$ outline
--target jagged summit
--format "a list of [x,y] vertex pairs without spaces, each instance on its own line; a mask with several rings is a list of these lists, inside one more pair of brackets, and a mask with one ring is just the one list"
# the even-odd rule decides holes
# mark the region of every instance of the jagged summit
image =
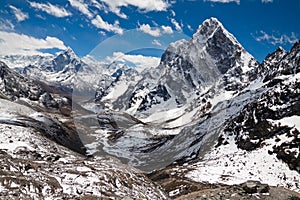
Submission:
[[71,47],[67,47],[67,49],[66,50],[59,53],[58,55],[65,55],[71,58],[78,59],[79,59],[77,55],[76,55],[74,51]]
[[204,35],[209,36],[213,34],[215,30],[219,28],[224,29],[224,27],[220,21],[216,18],[212,17],[212,18],[207,19],[201,24],[199,26],[195,34],[193,35],[195,36],[200,35]]
[[241,72],[246,72],[258,64],[254,57],[247,52],[231,33],[228,32],[221,23],[215,18],[210,18],[203,22],[189,41],[185,40],[181,40],[171,44],[164,53],[161,60],[161,65],[169,66],[172,68],[182,72],[186,79],[188,79],[189,85],[193,87],[197,87],[204,84],[214,82],[219,78],[221,74],[225,74],[229,70],[237,67],[242,69]]
[[207,22],[210,23],[214,23],[219,25],[223,25],[222,24],[216,17],[213,17],[209,18],[205,20],[204,21],[203,23]]
[[298,40],[298,42],[297,40],[291,49],[291,51],[299,51],[300,49],[300,40]]
[[279,46],[276,51],[285,51],[282,46]]
[[217,29],[219,27],[224,28],[223,24],[216,18],[214,17],[210,17],[212,18],[209,18],[203,21],[202,24],[200,24],[196,32],[198,32],[202,30],[203,28],[207,27],[208,29],[213,30]]
[[[215,37],[219,37],[221,34],[225,37],[229,39],[232,43],[237,44],[240,46],[242,46],[237,40],[223,25],[217,18],[213,17],[212,17],[208,19],[207,19],[201,24],[193,35],[190,41],[194,43],[194,44],[199,43],[197,44],[205,45],[208,41],[209,40]],[[171,44],[171,46],[175,47],[180,46],[180,44],[188,42],[184,39],[182,39]]]
[[205,20],[198,28],[196,32],[192,37],[192,40],[196,40],[198,43],[202,43],[203,44],[207,42],[210,39],[214,37],[219,37],[221,34],[225,36],[224,37],[228,38],[232,43],[237,44],[240,46],[241,46],[237,40],[223,25],[217,18],[212,17],[210,18]]
[[67,47],[69,48],[65,51],[61,53],[53,60],[53,64],[54,68],[50,70],[58,71],[65,70],[63,69],[67,66],[71,66],[67,68],[74,68],[75,66],[75,71],[78,71],[79,69],[80,68],[76,67],[80,65],[82,61],[77,57],[73,50],[69,47]]
[[85,67],[87,66],[74,52],[69,46],[65,51],[60,52],[59,54],[54,57],[45,58],[39,62],[35,62],[31,64],[27,65],[22,69],[22,73],[29,77],[36,79],[41,79],[49,83],[58,83],[68,87],[72,86],[72,81],[77,72],[81,71]]
[[266,65],[271,64],[268,62],[272,62],[274,65],[274,62],[278,62],[288,53],[280,46],[272,53],[268,54],[263,62]]
[[218,82],[223,82],[222,78],[226,75],[226,79],[223,84],[228,88],[235,88],[249,79],[242,76],[247,72],[256,67],[258,63],[253,56],[249,54],[235,38],[224,27],[215,17],[205,20],[190,40],[180,40],[170,44],[162,56],[161,61],[158,67],[148,71],[144,74],[142,79],[133,86],[135,87],[129,87],[127,91],[123,93],[133,95],[125,95],[129,103],[124,105],[124,97],[120,95],[118,100],[112,103],[114,109],[127,110],[132,114],[145,112],[147,114],[149,109],[156,107],[167,109],[173,109],[188,102],[191,97],[195,94],[195,91],[201,91],[214,85]]

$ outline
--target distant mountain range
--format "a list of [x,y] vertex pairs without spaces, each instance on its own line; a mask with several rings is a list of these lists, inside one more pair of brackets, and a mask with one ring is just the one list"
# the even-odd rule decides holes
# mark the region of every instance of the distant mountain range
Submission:
[[[281,186],[295,191],[295,193],[287,191],[291,198],[299,196],[300,166],[300,40],[287,52],[280,47],[266,58],[262,63],[258,62],[216,18],[209,18],[202,23],[190,40],[180,40],[170,44],[161,57],[159,65],[139,70],[123,64],[98,62],[78,58],[70,48],[56,56],[2,56],[0,67],[0,101],[2,116],[0,120],[0,131],[4,139],[0,139],[2,163],[15,169],[15,162],[26,163],[30,162],[30,169],[49,180],[45,185],[33,181],[33,186],[22,185],[21,180],[12,178],[12,170],[5,170],[6,178],[0,177],[0,196],[17,194],[12,184],[21,185],[27,193],[20,197],[31,198],[49,195],[54,198],[58,190],[57,196],[73,197],[106,196],[122,197],[126,196],[155,199],[175,198],[198,189],[217,188],[226,185],[241,184],[249,180],[254,180],[274,186]],[[51,156],[51,148],[44,147],[43,140],[61,150]],[[101,179],[95,177],[101,177],[111,184],[105,185],[106,189],[95,187],[102,184]],[[67,163],[69,171],[63,173],[56,170]],[[262,199],[275,192],[256,192]],[[26,137],[20,138],[17,133],[34,135],[34,141]],[[155,183],[133,167],[152,174],[148,175]],[[29,181],[32,180],[22,171],[20,176]],[[43,159],[43,171],[36,165]],[[243,191],[243,199],[252,193]],[[43,154],[42,158],[35,157],[36,153]],[[48,166],[52,161],[55,165],[52,169]],[[113,160],[110,156],[117,157],[120,161]],[[5,183],[4,179],[10,181],[10,185]],[[105,169],[113,169],[106,174]],[[87,159],[83,155],[92,157]],[[51,182],[53,176],[55,181]]]

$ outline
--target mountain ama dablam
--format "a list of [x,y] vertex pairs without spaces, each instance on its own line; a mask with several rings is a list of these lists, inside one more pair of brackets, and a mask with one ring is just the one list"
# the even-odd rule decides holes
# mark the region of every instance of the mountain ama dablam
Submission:
[[[179,198],[242,199],[286,199],[299,198],[300,166],[300,94],[300,41],[296,42],[288,53],[280,47],[261,63],[248,53],[231,33],[215,18],[209,18],[202,23],[190,40],[180,40],[170,44],[161,57],[159,65],[139,71],[126,65],[114,66],[78,58],[70,48],[58,56],[36,59],[21,57],[27,65],[21,66],[18,57],[2,57],[2,61],[9,63],[9,68],[1,62],[0,78],[2,114],[0,121],[2,138],[0,143],[2,168],[0,179],[0,196],[27,198],[59,198],[121,198],[125,197],[155,199]],[[42,76],[46,78],[46,83],[35,80]],[[73,89],[73,97],[69,94]],[[13,66],[18,61],[18,67]],[[18,193],[20,187],[23,193]]]

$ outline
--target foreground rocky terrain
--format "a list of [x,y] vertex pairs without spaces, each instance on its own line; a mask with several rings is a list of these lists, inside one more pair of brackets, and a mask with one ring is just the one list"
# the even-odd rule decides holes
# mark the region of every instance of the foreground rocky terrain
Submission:
[[[78,197],[85,199],[102,198],[119,198],[129,196],[138,198],[157,199],[165,199],[166,195],[160,187],[149,179],[140,171],[131,167],[127,166],[112,158],[99,157],[95,158],[85,156],[82,149],[82,143],[76,144],[74,139],[65,140],[69,133],[63,131],[63,128],[56,124],[50,119],[49,115],[41,113],[22,105],[5,100],[0,99],[1,110],[0,127],[0,155],[1,159],[0,178],[0,195],[1,199],[47,199],[66,198],[68,199]],[[71,146],[80,153],[77,153],[66,147]],[[35,123],[39,124],[42,128],[35,126]],[[61,137],[51,134],[59,134],[63,136]],[[54,131],[59,129],[57,133]]]
[[[300,44],[299,40],[288,53],[280,47],[273,53],[267,56],[263,63],[258,63],[226,29],[217,19],[211,18],[203,22],[190,40],[181,40],[171,44],[164,53],[159,65],[139,71],[125,65],[114,65],[95,62],[84,62],[69,49],[55,57],[27,57],[21,56],[3,57],[0,66],[0,155],[1,159],[0,178],[0,196],[4,199],[68,199],[72,198],[85,199],[221,199],[299,199],[300,185],[300,88]],[[40,82],[39,77],[45,77],[45,82]]]
[[240,185],[226,186],[219,186],[215,188],[211,189],[206,189],[196,192],[195,192],[176,198],[178,200],[188,199],[199,200],[205,200],[209,199],[214,200],[224,199],[239,200],[241,199],[246,200],[250,200],[261,199],[265,200],[280,199],[287,199],[294,200],[299,199],[299,194],[292,191],[289,191],[283,188],[268,187],[268,185],[253,181],[249,181]]

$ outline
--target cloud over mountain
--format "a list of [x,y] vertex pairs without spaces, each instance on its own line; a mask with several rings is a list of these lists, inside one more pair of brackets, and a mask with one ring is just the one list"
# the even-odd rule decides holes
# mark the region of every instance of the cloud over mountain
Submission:
[[47,14],[60,18],[70,16],[72,15],[72,13],[68,11],[64,8],[63,7],[51,4],[49,2],[47,3],[41,3],[33,2],[29,2],[31,7],[32,7],[47,13]]

